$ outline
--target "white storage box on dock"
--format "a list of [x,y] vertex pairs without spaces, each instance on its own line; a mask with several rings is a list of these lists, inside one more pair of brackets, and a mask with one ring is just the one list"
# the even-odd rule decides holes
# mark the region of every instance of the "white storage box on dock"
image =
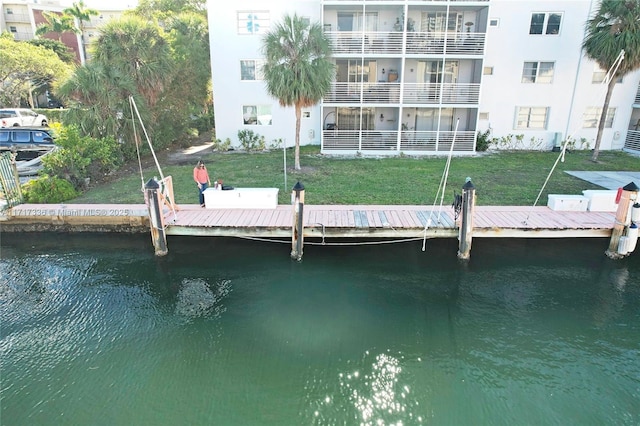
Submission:
[[552,210],[561,211],[586,211],[588,204],[588,198],[583,196],[577,195],[572,195],[550,194],[548,197],[548,205]]
[[616,212],[618,206],[615,201],[617,190],[583,190],[583,195],[589,199],[588,206],[588,211],[611,212]]
[[204,191],[205,204],[206,208],[221,209],[276,209],[278,202],[278,188],[236,188],[232,190],[217,190],[213,188],[209,188]]

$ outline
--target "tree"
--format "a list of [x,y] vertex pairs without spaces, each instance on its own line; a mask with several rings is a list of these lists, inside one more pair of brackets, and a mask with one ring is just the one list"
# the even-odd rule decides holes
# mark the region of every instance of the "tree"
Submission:
[[84,22],[90,22],[91,16],[95,16],[100,15],[98,11],[93,9],[87,8],[83,1],[84,0],[79,0],[78,2],[74,2],[70,8],[65,8],[62,12],[68,15],[73,17],[77,20],[78,24],[78,29],[82,39],[82,47],[84,55],[84,58],[86,58],[86,51],[84,43]]
[[63,43],[57,40],[42,38],[37,39],[31,39],[26,42],[30,44],[36,46],[40,46],[50,50],[54,51],[61,60],[66,63],[71,65],[75,65],[76,55]]
[[56,33],[59,41],[61,41],[61,35],[66,32],[70,32],[78,34],[79,32],[78,28],[75,26],[74,19],[71,15],[65,14],[61,14],[53,12],[43,11],[42,14],[46,21],[46,23],[40,24],[37,28],[35,34],[39,36],[49,33]]
[[69,107],[68,121],[77,125],[86,134],[96,138],[103,138],[109,136],[118,137],[125,133],[126,125],[131,119],[128,101],[128,96],[137,93],[133,79],[116,68],[107,66],[96,62],[92,62],[77,69],[73,76],[63,83],[58,90],[58,94]]
[[264,38],[262,48],[265,58],[263,73],[268,93],[279,101],[281,106],[293,106],[295,110],[296,121],[295,136],[295,169],[300,170],[299,152],[300,148],[300,125],[302,108],[312,106],[318,103],[329,90],[334,76],[334,64],[330,61],[331,51],[331,44],[319,23],[310,23],[305,18],[296,15],[285,15],[282,22],[277,24]]
[[591,161],[597,161],[604,127],[612,93],[617,80],[627,74],[640,68],[640,0],[602,0],[598,9],[592,18],[587,21],[585,38],[582,46],[587,56],[597,62],[602,69],[609,70],[615,63],[622,50],[625,56],[609,80],[598,127],[594,149]]
[[55,86],[57,82],[66,79],[71,73],[73,68],[61,61],[53,51],[23,42],[16,42],[10,33],[5,32],[0,35],[0,105],[19,107],[21,101],[28,101],[31,105],[31,94],[34,89],[50,83]]
[[[59,93],[69,108],[68,119],[71,123],[78,124],[83,131],[95,137],[112,136],[129,144],[123,147],[123,151],[130,155],[135,152],[132,124],[134,120],[128,101],[129,96],[133,96],[146,128],[152,137],[160,124],[158,120],[159,114],[167,108],[160,102],[167,85],[175,71],[171,49],[162,30],[155,24],[146,22],[134,16],[129,16],[118,20],[112,21],[101,28],[101,33],[93,45],[93,57],[91,63],[79,68],[71,78],[60,89]],[[158,147],[168,141],[154,139],[154,144]]]
[[101,33],[94,47],[93,60],[101,64],[118,69],[122,73],[129,76],[133,79],[137,92],[151,108],[155,107],[166,84],[174,70],[174,66],[171,49],[162,29],[155,24],[146,22],[138,17],[126,17],[119,20],[111,21],[101,28]]
[[163,22],[169,15],[184,13],[194,13],[201,14],[205,19],[207,16],[206,0],[140,0],[135,10],[136,14],[146,19],[156,19]]

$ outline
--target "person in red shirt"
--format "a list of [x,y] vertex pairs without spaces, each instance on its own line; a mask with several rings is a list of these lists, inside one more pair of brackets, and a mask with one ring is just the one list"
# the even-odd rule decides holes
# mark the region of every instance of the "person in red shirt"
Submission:
[[201,207],[205,207],[204,192],[210,184],[210,179],[206,168],[203,161],[199,160],[196,166],[193,171],[193,178],[197,185],[199,192],[199,199]]

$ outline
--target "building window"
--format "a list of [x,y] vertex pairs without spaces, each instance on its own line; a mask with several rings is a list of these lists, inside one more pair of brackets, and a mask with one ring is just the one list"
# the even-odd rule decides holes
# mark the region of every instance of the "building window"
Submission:
[[562,18],[562,13],[533,13],[531,17],[530,30],[529,34],[544,34],[549,35],[558,34],[560,30],[560,26]]
[[269,31],[270,18],[268,11],[238,11],[237,16],[238,34],[245,35],[263,34]]
[[[602,107],[588,107],[583,115],[583,128],[596,128],[602,112]],[[608,108],[607,113],[605,120],[605,128],[612,128],[616,110],[616,108]]]
[[542,130],[546,128],[549,107],[517,107],[516,117],[516,129],[521,129]]
[[13,12],[12,8],[7,7],[6,10],[6,14],[13,14]]
[[489,24],[491,27],[498,27],[499,25],[499,19],[495,18],[491,18],[493,19],[490,19]]
[[554,62],[524,62],[522,78],[522,83],[534,83],[549,84],[553,82],[554,66]]
[[493,75],[494,69],[492,66],[486,66],[488,67],[483,67],[483,74],[486,75]]
[[271,106],[267,105],[243,105],[243,123],[246,125],[271,125],[272,123]]
[[13,26],[10,26],[9,28],[11,33],[17,33],[17,27]]
[[[597,84],[603,83],[606,77],[607,71],[602,69],[597,63],[596,63],[594,67],[594,71],[592,77],[592,83]],[[616,81],[616,83],[622,83],[623,79],[620,76]]]
[[248,81],[263,80],[262,67],[265,61],[259,60],[240,60],[241,72],[241,80]]

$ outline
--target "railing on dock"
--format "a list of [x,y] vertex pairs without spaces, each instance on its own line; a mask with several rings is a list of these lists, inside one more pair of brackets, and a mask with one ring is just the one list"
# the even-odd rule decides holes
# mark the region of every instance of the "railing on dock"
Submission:
[[16,206],[23,202],[23,198],[16,167],[10,152],[7,152],[0,154],[0,199],[4,199],[6,203],[0,203],[0,210]]

